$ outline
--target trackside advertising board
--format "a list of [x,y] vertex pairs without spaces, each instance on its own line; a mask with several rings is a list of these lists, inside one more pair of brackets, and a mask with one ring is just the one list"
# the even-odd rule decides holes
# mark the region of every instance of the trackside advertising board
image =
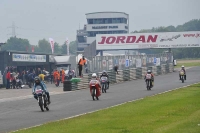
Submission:
[[127,49],[138,49],[157,48],[175,48],[194,47],[200,47],[200,31],[190,31],[188,32],[174,32],[154,33],[143,33],[123,34],[97,34],[96,37],[96,49],[99,50],[108,50]]

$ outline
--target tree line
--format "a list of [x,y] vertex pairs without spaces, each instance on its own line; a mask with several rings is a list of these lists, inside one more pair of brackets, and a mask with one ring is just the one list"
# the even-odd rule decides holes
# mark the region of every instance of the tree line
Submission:
[[[6,44],[2,46],[2,50],[10,50],[21,51],[32,52],[32,48],[34,48],[34,52],[40,52],[49,54],[52,53],[50,43],[45,39],[40,40],[38,41],[38,45],[30,45],[29,40],[15,37],[12,37],[8,39]],[[134,31],[130,33],[143,33],[162,32],[174,32],[193,31],[200,31],[200,19],[194,19],[192,20],[187,22],[182,25],[174,26],[171,25],[166,27],[160,26],[162,27],[154,27],[151,29],[143,29],[139,31]],[[187,58],[200,58],[200,48],[178,48],[176,49],[172,49],[173,54],[174,52],[174,56],[176,59]],[[57,54],[67,54],[67,47],[65,43],[65,42],[61,45],[60,45],[56,42],[55,41],[54,48],[54,53]],[[72,41],[69,45],[69,50],[70,54],[75,55],[76,53],[77,47],[77,43],[76,41]],[[166,51],[166,49],[151,49],[149,50],[140,50],[140,52],[150,54],[157,53],[161,53],[164,51]]]
[[[200,19],[194,19],[192,20],[187,22],[182,25],[175,26],[177,27],[171,25],[166,27],[160,26],[162,27],[154,27],[151,29],[143,29],[139,31],[134,31],[130,33],[144,33],[161,32],[176,32],[193,31],[200,31]],[[174,53],[174,58],[178,59],[187,58],[200,58],[200,48],[178,48],[176,49],[172,49],[173,55]],[[149,54],[156,53],[160,53],[164,51],[166,51],[166,49],[151,49],[149,50],[140,50],[140,52]]]
[[[40,40],[38,41],[38,45],[32,45],[30,44],[28,39],[24,39],[15,37],[10,37],[7,41],[5,45],[2,46],[2,50],[12,50],[17,51],[30,52],[34,53],[38,52],[40,53],[51,54],[52,52],[50,43],[45,39]],[[67,46],[65,42],[61,45],[59,45],[56,41],[54,44],[54,53],[57,54],[67,54]],[[69,52],[71,55],[75,55],[77,50],[77,42],[75,41],[71,41],[69,45]],[[34,52],[32,51],[33,49],[34,51]]]

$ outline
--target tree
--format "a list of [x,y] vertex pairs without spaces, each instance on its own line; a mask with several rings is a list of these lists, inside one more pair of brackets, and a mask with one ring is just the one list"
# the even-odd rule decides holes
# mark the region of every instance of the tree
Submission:
[[61,54],[62,53],[61,49],[61,45],[60,47],[59,45],[56,41],[54,44],[54,53],[57,54]]
[[77,47],[77,41],[73,41],[71,42],[70,42],[69,46],[69,50],[70,54],[75,55],[76,55]]
[[30,53],[31,49],[31,46],[28,40],[26,39],[19,38],[15,37],[12,37],[8,39],[6,45],[4,45],[2,46],[2,50],[8,50],[23,51],[29,51]]
[[51,47],[49,42],[47,40],[43,39],[38,41],[38,45],[35,51],[37,52],[44,53],[50,53],[48,54],[52,53]]
[[61,47],[61,54],[67,54],[67,46],[65,42],[64,43]]

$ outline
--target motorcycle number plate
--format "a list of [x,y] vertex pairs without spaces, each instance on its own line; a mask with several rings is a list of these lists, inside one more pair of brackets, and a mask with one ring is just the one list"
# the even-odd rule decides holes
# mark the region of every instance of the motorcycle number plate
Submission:
[[96,85],[91,85],[94,86]]

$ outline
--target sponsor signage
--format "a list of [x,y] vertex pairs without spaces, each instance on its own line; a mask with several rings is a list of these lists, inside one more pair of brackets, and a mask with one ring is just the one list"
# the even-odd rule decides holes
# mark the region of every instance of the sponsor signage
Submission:
[[188,32],[175,32],[155,33],[144,33],[124,34],[97,34],[96,37],[96,49],[98,50],[102,50],[121,49],[137,49],[156,48],[174,48],[193,47],[200,47],[200,31],[190,31]]
[[125,67],[129,67],[130,64],[129,59],[126,59],[125,63]]
[[27,54],[14,54],[13,52],[12,56],[12,60],[14,61],[25,62],[46,62],[46,55],[41,55]]
[[119,27],[117,26],[92,26],[92,29],[117,29]]

